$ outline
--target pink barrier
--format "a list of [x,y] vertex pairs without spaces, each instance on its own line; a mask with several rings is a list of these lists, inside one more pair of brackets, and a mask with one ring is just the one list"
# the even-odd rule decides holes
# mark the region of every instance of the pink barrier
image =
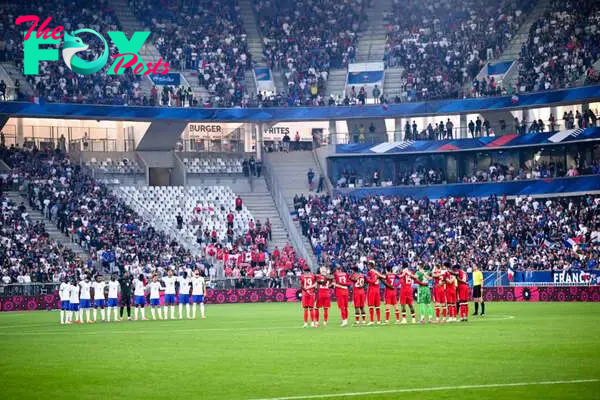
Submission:
[[[590,286],[588,287],[492,287],[484,289],[484,297],[486,301],[514,301],[549,302],[553,301],[562,302],[600,302],[600,286]],[[264,289],[257,289],[209,290],[205,300],[207,304],[248,303],[277,302],[295,302],[299,300],[298,289]],[[59,299],[58,292],[50,294],[35,296],[24,296],[18,295],[0,298],[0,311],[52,310],[59,307]],[[332,290],[332,299],[336,299]]]

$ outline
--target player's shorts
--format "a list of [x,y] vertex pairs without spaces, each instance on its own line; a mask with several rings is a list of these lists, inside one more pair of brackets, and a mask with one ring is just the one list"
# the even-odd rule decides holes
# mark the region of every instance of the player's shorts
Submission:
[[189,304],[190,300],[190,298],[189,294],[180,294],[179,297],[179,303],[182,304]]
[[105,306],[105,301],[104,299],[94,300],[94,307],[97,308],[104,308]]
[[204,295],[193,295],[192,298],[193,303],[195,304],[199,304],[204,303]]
[[410,290],[406,289],[407,290],[401,290],[400,295],[400,304],[403,305],[412,305],[413,303],[413,292],[411,287]]
[[80,308],[84,309],[89,308],[90,308],[90,300],[88,299],[80,299]]
[[449,304],[453,304],[457,302],[457,293],[455,288],[449,289],[451,290],[446,289],[446,303]]
[[145,304],[145,296],[134,296],[134,305],[137,306],[144,306]]
[[458,298],[460,302],[467,302],[469,299],[469,290],[468,286],[464,285],[465,286],[459,286],[458,289]]
[[319,296],[317,299],[317,307],[320,308],[329,308],[331,305],[330,297],[328,295],[326,296]]
[[175,294],[165,294],[164,299],[164,304],[167,305],[174,305],[175,303]]
[[355,290],[353,294],[353,299],[354,307],[357,308],[362,308],[365,306],[365,302],[366,298],[364,290],[357,291]]
[[67,311],[70,310],[70,302],[68,301],[61,301],[61,310]]
[[379,288],[376,288],[368,290],[367,299],[367,303],[369,307],[379,307],[381,302],[381,297],[380,293]]
[[446,303],[446,292],[444,287],[442,286],[438,286],[434,288],[434,292],[435,302],[443,304]]
[[70,303],[70,310],[73,311],[79,311],[79,305],[80,307],[79,303]]
[[107,304],[108,307],[117,307],[118,305],[118,299],[116,298],[109,298]]
[[336,296],[338,308],[348,308],[349,299],[347,291],[344,292],[346,293],[339,293],[339,295],[336,291]]
[[315,296],[316,295],[312,294],[303,293],[302,298],[302,306],[303,308],[312,307],[310,308],[314,307],[315,303]]
[[475,285],[477,286],[473,286],[473,298],[478,298],[482,297],[482,289],[481,285]]
[[151,298],[150,301],[150,305],[153,306],[160,306],[160,299],[158,298]]
[[396,305],[397,303],[397,297],[395,291],[386,291],[385,294],[385,304],[388,305]]
[[418,291],[418,300],[417,300],[419,304],[430,304],[432,300],[431,297],[431,292],[429,288],[420,288]]

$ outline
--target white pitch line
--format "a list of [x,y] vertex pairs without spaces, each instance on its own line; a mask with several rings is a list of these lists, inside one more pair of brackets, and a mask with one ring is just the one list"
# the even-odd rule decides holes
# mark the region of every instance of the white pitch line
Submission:
[[367,395],[380,395],[405,393],[428,392],[451,390],[458,390],[479,389],[494,388],[517,387],[545,385],[578,384],[576,383],[592,383],[599,382],[599,379],[581,379],[577,380],[560,380],[552,381],[530,382],[506,383],[502,383],[475,385],[448,386],[416,388],[396,389],[360,392],[349,392],[345,393],[295,396],[254,399],[252,400],[301,400],[346,397],[355,397]]

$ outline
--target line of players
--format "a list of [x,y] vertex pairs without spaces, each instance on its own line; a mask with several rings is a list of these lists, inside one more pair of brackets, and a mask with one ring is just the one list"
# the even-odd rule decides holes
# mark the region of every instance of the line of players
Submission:
[[[412,323],[416,323],[416,316],[413,304],[413,283],[418,285],[418,302],[420,306],[420,322],[424,324],[427,313],[429,323],[439,323],[459,321],[468,321],[468,305],[469,289],[467,272],[457,265],[451,267],[449,262],[434,267],[431,271],[421,264],[415,274],[406,263],[399,273],[394,273],[389,266],[384,274],[378,272],[373,261],[369,261],[367,274],[362,274],[357,267],[353,268],[353,272],[350,276],[338,266],[331,276],[323,266],[318,274],[313,274],[307,267],[300,279],[302,294],[302,306],[304,310],[304,327],[308,327],[309,315],[312,327],[319,327],[320,314],[319,310],[323,308],[323,326],[327,324],[330,305],[330,287],[335,288],[335,293],[342,320],[342,326],[348,326],[349,287],[353,288],[353,302],[355,314],[355,326],[364,325],[372,325],[376,323],[381,324],[381,305],[380,283],[385,286],[384,296],[385,306],[385,324],[389,324],[391,311],[395,310],[396,324],[406,324],[406,305],[410,311]],[[366,323],[365,302],[369,310],[369,323]],[[432,300],[435,300],[435,321],[433,317]],[[429,281],[433,281],[433,299],[429,285]],[[399,302],[401,306],[402,319],[400,319]],[[401,289],[397,297],[398,286]],[[459,303],[457,311],[457,298]]]
[[[134,320],[138,320],[141,313],[141,320],[147,320],[145,313],[146,299],[146,294],[149,293],[149,302],[152,318],[162,320],[164,311],[164,319],[168,319],[170,309],[171,319],[175,319],[176,283],[179,283],[179,320],[184,318],[183,307],[185,303],[186,318],[195,320],[197,305],[199,305],[201,317],[205,319],[204,295],[206,291],[206,281],[199,271],[194,271],[192,278],[188,277],[187,272],[183,272],[181,276],[174,276],[173,271],[169,269],[166,276],[159,278],[155,273],[148,283],[142,273],[134,280],[123,278],[118,281],[116,275],[112,275],[109,281],[104,281],[98,275],[93,283],[87,274],[79,283],[74,277],[70,281],[64,280],[59,287],[59,295],[61,303],[60,318],[60,324],[84,323],[84,313],[87,314],[86,323],[97,323],[97,311],[100,310],[101,321],[111,322],[111,309],[114,313],[114,322],[120,322],[123,318],[123,308],[127,306],[129,315],[129,308],[131,304],[131,291],[128,287],[133,286]],[[164,304],[162,310],[160,303],[160,291],[164,291]],[[118,313],[119,303],[121,307],[120,316]]]

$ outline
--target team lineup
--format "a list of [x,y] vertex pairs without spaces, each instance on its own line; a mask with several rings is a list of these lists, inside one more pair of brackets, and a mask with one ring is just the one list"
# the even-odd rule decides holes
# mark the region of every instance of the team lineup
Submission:
[[[417,300],[420,307],[420,322],[424,323],[426,319],[430,323],[441,323],[459,321],[468,322],[469,281],[467,272],[458,265],[451,266],[449,262],[436,266],[430,271],[422,264],[418,266],[416,273],[404,265],[400,272],[394,272],[391,266],[387,266],[385,274],[378,272],[373,261],[369,261],[367,275],[361,273],[357,267],[353,267],[353,272],[349,275],[338,266],[331,276],[327,268],[322,267],[319,274],[313,274],[307,267],[300,278],[302,294],[302,306],[304,310],[304,327],[308,327],[309,316],[312,327],[319,327],[320,309],[323,309],[323,326],[327,325],[331,301],[329,288],[334,287],[343,327],[348,325],[349,311],[349,288],[353,289],[352,297],[355,314],[355,326],[368,325],[381,324],[381,299],[380,284],[384,284],[385,319],[384,324],[389,324],[392,310],[395,312],[396,324],[407,324],[406,306],[408,306],[413,324],[417,322],[413,301],[413,284],[418,285]],[[482,300],[482,273],[476,269],[473,274],[474,281],[473,296],[476,302],[475,316],[478,312],[478,305],[481,304],[481,316],[485,314],[485,306]],[[369,320],[368,324],[365,309],[365,302],[369,310]],[[433,295],[429,286],[429,282],[433,282]],[[435,320],[432,305],[432,300],[435,304]],[[398,286],[401,289],[397,297]]]
[[[206,281],[199,271],[194,271],[189,278],[187,271],[178,276],[174,276],[173,271],[169,269],[166,276],[160,277],[155,274],[150,277],[150,283],[142,273],[135,280],[127,271],[120,280],[113,274],[109,281],[103,281],[98,275],[93,283],[87,275],[79,282],[74,278],[62,282],[59,288],[59,295],[61,303],[60,312],[60,324],[83,323],[86,316],[85,322],[94,323],[98,321],[98,310],[100,310],[100,321],[111,322],[111,310],[114,316],[114,321],[119,322],[124,319],[124,311],[127,310],[127,319],[132,320],[131,316],[132,298],[134,315],[133,320],[146,320],[146,296],[149,292],[149,303],[152,319],[156,320],[169,319],[175,319],[175,306],[178,292],[178,318],[183,320],[185,304],[185,319],[195,319],[199,305],[201,317],[205,319],[204,295],[206,291]],[[164,300],[161,308],[160,291],[164,291]]]

